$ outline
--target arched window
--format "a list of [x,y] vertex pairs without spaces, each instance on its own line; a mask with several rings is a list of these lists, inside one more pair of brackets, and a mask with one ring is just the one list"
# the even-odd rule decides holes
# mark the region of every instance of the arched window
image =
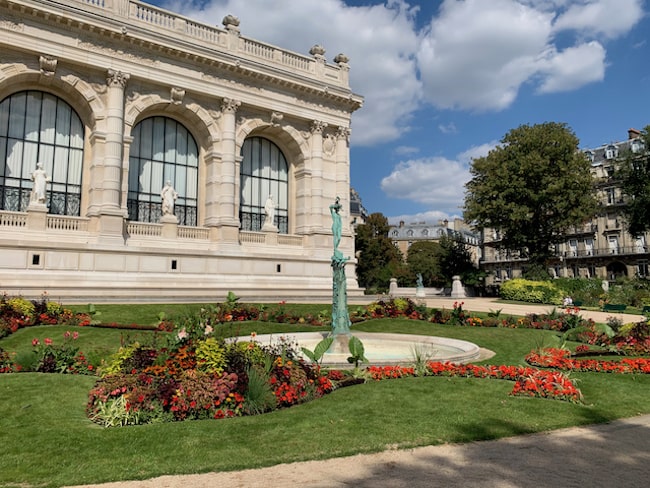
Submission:
[[183,125],[167,117],[155,116],[143,120],[133,129],[133,141],[130,148],[129,169],[129,182],[127,203],[130,220],[145,222],[158,222],[162,214],[161,190],[168,180],[178,194],[173,210],[181,225],[197,226],[198,158],[198,147],[193,137]]
[[272,141],[259,137],[252,137],[245,140],[241,152],[242,158],[240,176],[241,189],[240,210],[240,220],[242,230],[253,231],[261,230],[265,218],[264,205],[269,195],[273,195],[275,206],[275,216],[274,223],[281,233],[288,233],[288,164],[281,150]]
[[14,211],[25,211],[29,203],[31,190],[33,186],[31,175],[36,168],[36,163],[42,163],[49,180],[46,190],[46,204],[49,208],[49,213],[76,216],[80,215],[82,165],[83,161],[84,128],[79,117],[69,104],[54,95],[38,91],[22,91],[5,98],[0,104],[0,209]]

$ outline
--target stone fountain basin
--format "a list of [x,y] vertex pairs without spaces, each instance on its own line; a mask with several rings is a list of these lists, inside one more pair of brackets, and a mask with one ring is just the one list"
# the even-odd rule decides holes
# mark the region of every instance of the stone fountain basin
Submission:
[[[466,341],[455,339],[432,336],[405,334],[361,332],[350,332],[362,341],[367,359],[370,365],[382,365],[413,364],[415,356],[414,349],[425,353],[430,361],[466,363],[480,358],[480,348],[476,344]],[[290,342],[295,343],[312,351],[321,340],[329,335],[329,332],[295,332],[297,333],[267,334],[254,336],[253,340],[263,345],[277,344],[281,337]],[[335,367],[339,368],[352,366],[347,360],[350,355],[347,345],[348,337],[344,336],[340,337],[324,356],[321,364],[328,367]],[[251,336],[237,338],[243,341],[251,341]]]

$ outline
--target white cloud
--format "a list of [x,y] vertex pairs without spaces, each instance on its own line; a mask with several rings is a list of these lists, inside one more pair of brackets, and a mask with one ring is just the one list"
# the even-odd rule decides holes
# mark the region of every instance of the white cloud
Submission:
[[220,26],[224,15],[231,14],[239,18],[242,35],[305,54],[317,43],[326,48],[326,56],[329,62],[339,53],[344,53],[350,58],[352,90],[365,98],[364,107],[353,115],[353,143],[363,145],[395,139],[408,130],[410,117],[420,103],[421,88],[414,56],[418,42],[414,21],[415,9],[402,0],[392,0],[384,4],[360,7],[349,7],[341,0],[274,0],[271,9],[268,0],[213,0],[202,8],[193,7],[191,3],[178,3],[172,8],[189,17]]
[[402,156],[410,155],[418,153],[421,150],[417,147],[413,146],[399,146],[395,148],[394,153],[395,155]]
[[477,146],[473,146],[459,154],[457,157],[458,161],[464,164],[469,166],[472,160],[481,157],[487,156],[490,151],[496,147],[499,143],[499,141],[494,140],[487,143],[482,144]]
[[561,52],[551,52],[547,59],[540,63],[540,71],[544,79],[539,87],[539,92],[546,93],[572,90],[589,83],[603,80],[605,75],[605,60],[606,52],[602,45],[595,41],[568,48]]
[[[627,33],[644,15],[641,0],[444,0],[433,18],[419,32],[416,27],[414,0],[373,0],[369,6],[349,6],[342,0],[274,0],[271,8],[269,0],[171,0],[166,7],[206,23],[220,26],[224,16],[231,14],[239,16],[242,35],[305,54],[316,43],[325,47],[327,60],[331,62],[336,54],[344,53],[350,57],[352,90],[365,97],[364,107],[353,115],[353,145],[368,145],[396,140],[409,131],[412,117],[427,102],[438,108],[471,111],[499,111],[507,108],[515,101],[522,86],[528,83],[540,94],[571,90],[603,79],[606,67],[606,40]],[[440,125],[440,131],[454,130],[452,125]]]
[[558,17],[554,24],[554,29],[558,31],[565,30],[573,30],[582,31],[591,35],[603,35],[609,38],[615,38],[629,31],[643,16],[643,0],[583,0],[574,3]]
[[536,72],[536,58],[546,49],[552,26],[552,14],[536,10],[512,0],[468,0],[461,2],[446,0],[441,7],[440,15],[432,20],[431,24],[424,33],[417,56],[427,99],[440,108],[450,108],[474,110],[500,110],[509,106],[516,97],[520,86]]
[[460,213],[451,213],[453,214],[435,210],[422,212],[412,214],[405,214],[392,217],[387,217],[390,225],[397,225],[402,221],[408,224],[419,222],[425,222],[431,224],[437,224],[438,222],[446,219],[451,221],[455,218],[462,218]]
[[447,124],[440,124],[438,125],[438,129],[444,134],[455,134],[459,133],[457,128],[453,122],[451,122]]
[[384,193],[391,198],[406,199],[431,207],[456,212],[463,202],[463,186],[469,179],[468,167],[460,162],[439,157],[408,160],[398,164],[389,175],[381,179],[381,188]]

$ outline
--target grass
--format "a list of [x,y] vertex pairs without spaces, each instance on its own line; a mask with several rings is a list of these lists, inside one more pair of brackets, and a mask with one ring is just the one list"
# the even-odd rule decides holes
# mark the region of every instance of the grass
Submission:
[[[106,429],[89,422],[84,412],[88,391],[94,382],[94,377],[24,373],[0,375],[0,442],[4,449],[0,458],[0,487],[50,487],[149,478],[166,474],[186,474],[260,467],[286,462],[328,458],[398,448],[497,438],[612,420],[650,412],[650,375],[574,374],[585,397],[585,404],[579,405],[557,401],[508,396],[513,384],[505,381],[438,377],[414,378],[368,383],[338,390],[317,401],[264,415],[214,421],[195,421]],[[353,330],[426,334],[469,340],[497,353],[487,364],[523,364],[523,358],[532,348],[554,337],[554,332],[523,329],[453,327],[406,320],[379,319],[354,325]],[[78,330],[81,350],[101,356],[117,348],[127,333],[151,341],[155,333],[57,326],[26,328],[0,341],[4,350],[30,354],[32,337],[61,337],[65,330]],[[252,322],[236,324],[231,330],[240,334],[311,330],[315,327]]]

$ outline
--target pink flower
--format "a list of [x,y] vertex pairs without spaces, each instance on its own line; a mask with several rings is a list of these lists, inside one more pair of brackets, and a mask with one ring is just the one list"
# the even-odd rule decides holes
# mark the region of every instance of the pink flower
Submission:
[[73,340],[74,340],[78,339],[79,335],[79,333],[75,331],[73,334]]
[[204,334],[207,335],[213,334],[212,333],[213,331],[213,327],[209,325],[208,324],[205,328]]
[[72,336],[71,335],[70,331],[66,331],[64,334],[64,339],[68,339]]
[[185,327],[178,332],[177,336],[179,340],[183,340],[189,337],[189,335],[186,330]]
[[53,342],[51,338],[45,338],[45,340],[44,341],[47,346],[49,346],[53,344]]
[[40,343],[38,338],[34,338],[32,341],[32,346],[38,346]]

